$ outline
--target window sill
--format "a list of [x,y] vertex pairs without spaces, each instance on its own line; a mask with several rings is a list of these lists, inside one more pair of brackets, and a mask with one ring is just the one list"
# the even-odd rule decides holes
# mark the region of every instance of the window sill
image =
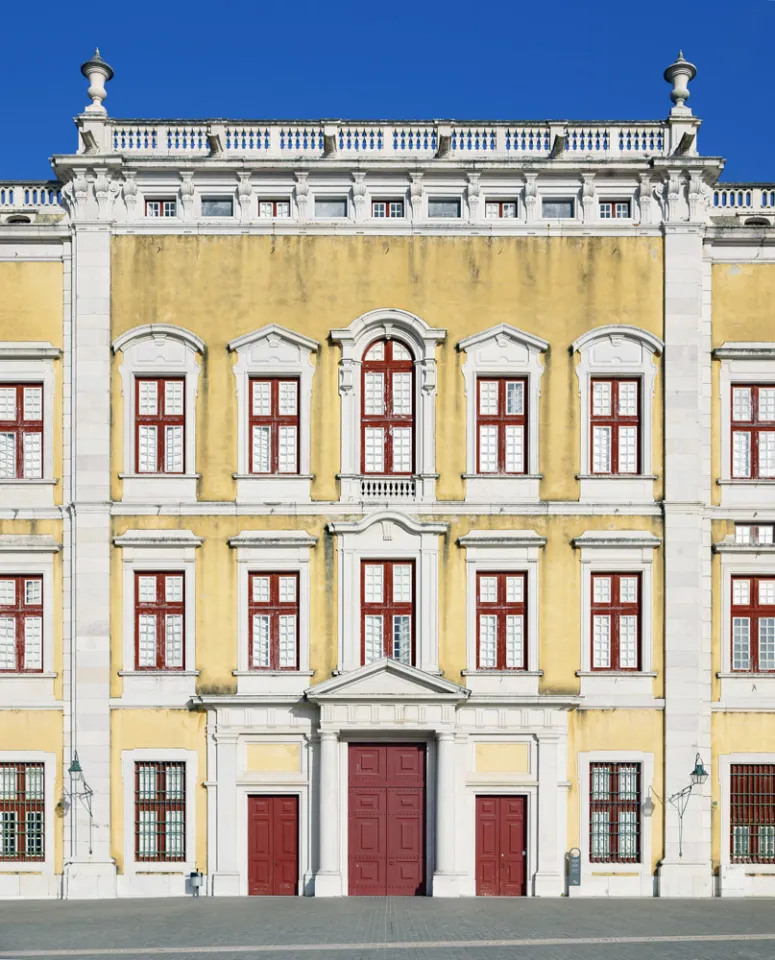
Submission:
[[243,671],[237,670],[232,673],[237,679],[237,695],[270,696],[302,696],[304,691],[310,686],[310,679],[316,672],[311,670],[289,671]]
[[6,672],[0,673],[0,701],[6,707],[31,707],[37,705],[47,705],[55,703],[54,690],[54,681],[58,674],[54,672]]
[[540,484],[543,474],[502,475],[496,474],[463,474],[466,484],[466,490],[465,497],[467,502],[496,502],[500,501],[519,502],[531,502],[540,500]]
[[0,507],[21,507],[54,506],[54,487],[59,481],[55,479],[45,478],[27,479],[23,480],[16,479],[0,479]]
[[662,702],[654,699],[654,678],[658,675],[653,671],[592,671],[580,670],[575,673],[580,679],[580,693],[584,700],[584,706],[589,707],[623,706],[647,708],[657,706]]
[[197,502],[197,484],[202,474],[143,474],[131,473],[118,475],[123,482],[123,502],[162,503],[187,502]]
[[117,672],[123,682],[122,694],[118,702],[124,706],[167,706],[184,705],[196,694],[196,679],[199,675],[199,671],[183,670],[171,671],[157,670],[131,670]]
[[721,682],[720,703],[715,709],[750,712],[775,710],[775,673],[730,672],[722,671],[715,674]]
[[657,475],[619,475],[579,474],[576,478],[580,483],[580,502],[589,504],[602,503],[654,502],[653,485]]
[[465,670],[460,673],[465,679],[465,685],[474,696],[489,696],[500,695],[538,697],[539,693],[539,680],[544,671],[494,670]]
[[721,506],[727,508],[752,508],[756,506],[775,507],[775,479],[742,479],[722,478],[716,480],[716,484],[721,488]]
[[237,483],[237,503],[279,503],[306,502],[310,500],[312,474],[280,475],[234,474],[233,477]]

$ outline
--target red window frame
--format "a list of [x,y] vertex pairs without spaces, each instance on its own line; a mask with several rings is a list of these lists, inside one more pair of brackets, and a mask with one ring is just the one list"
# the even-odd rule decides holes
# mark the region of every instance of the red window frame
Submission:
[[[775,432],[775,420],[759,421],[759,392],[761,388],[770,389],[774,388],[775,384],[734,383],[731,387],[730,398],[730,477],[736,479],[760,479],[759,460],[759,440],[762,433]],[[735,475],[734,462],[734,433],[744,433],[750,435],[750,473],[746,478]],[[751,420],[738,420],[734,418],[734,393],[735,389],[751,389]],[[773,479],[773,477],[766,477],[762,479]]]
[[[45,771],[43,763],[0,762],[0,862],[39,862],[45,860]],[[28,850],[29,841],[39,839],[39,849]],[[35,818],[37,829],[30,831],[29,815]],[[12,778],[16,789],[7,789]],[[28,796],[28,785],[34,792],[32,796]],[[8,829],[13,822],[13,829]]]
[[[258,201],[259,207],[259,218],[264,218],[268,219],[273,218],[286,219],[290,218],[291,210],[291,205],[290,198],[269,198],[259,197]],[[287,205],[288,209],[288,213],[286,216],[278,217],[277,206],[282,203]],[[270,217],[261,213],[261,206],[265,204],[272,204],[272,212]]]
[[[177,216],[177,201],[173,198],[151,198],[146,200],[145,209],[146,217],[157,218],[168,218]],[[151,208],[154,204],[159,204],[159,213],[154,213],[150,212]]]
[[[378,476],[411,476],[414,470],[416,442],[415,405],[415,376],[413,360],[393,360],[394,340],[384,340],[371,343],[366,351],[362,365],[361,395],[361,461],[363,474]],[[407,471],[394,471],[393,466],[393,439],[392,432],[395,427],[412,429],[412,454],[411,469]],[[393,400],[393,388],[392,375],[399,372],[411,373],[411,414],[397,414],[392,412]],[[371,472],[366,469],[366,428],[383,428],[383,471]],[[378,372],[383,373],[384,407],[382,414],[366,414],[366,374]],[[384,344],[384,360],[367,359],[369,352],[380,342]],[[411,355],[411,350],[401,342],[402,347]]]
[[[393,616],[409,616],[411,635],[411,665],[416,664],[416,633],[415,624],[416,568],[414,560],[405,559],[389,561],[385,560],[371,559],[361,561],[361,664],[366,665],[366,616],[382,616],[383,620],[382,652],[384,657],[393,659]],[[394,566],[411,566],[412,601],[408,602],[395,602],[393,598],[393,570]],[[366,602],[366,567],[371,565],[383,567],[383,603]]]
[[[249,669],[257,671],[299,671],[299,575],[293,571],[282,572],[253,571],[248,576]],[[266,665],[256,665],[254,661],[254,633],[253,618],[254,614],[269,616],[270,625],[269,642],[270,663]],[[293,666],[281,666],[280,661],[280,616],[294,615],[296,619],[295,643],[296,647],[296,658]],[[256,578],[269,578],[269,600],[265,602],[254,601],[253,583]],[[280,578],[289,578],[295,580],[295,601],[289,602],[280,600]]]
[[[186,625],[185,608],[186,586],[185,571],[135,571],[135,669],[139,671],[151,671],[180,672],[186,668]],[[140,614],[147,616],[156,616],[156,664],[140,665]],[[165,619],[167,615],[180,615],[182,624],[181,647],[181,664],[177,666],[169,666],[166,662],[166,623]],[[154,578],[156,582],[156,599],[151,602],[141,602],[139,581],[141,577]],[[181,601],[167,601],[166,596],[166,581],[168,577],[182,577]]]
[[[730,770],[730,833],[729,837],[730,861],[734,863],[775,863],[775,764],[732,764]],[[746,839],[747,853],[743,853],[736,844],[737,834],[743,831]]]
[[[175,762],[136,761],[135,766],[135,858],[137,862],[175,862],[186,861],[186,762]],[[166,825],[168,811],[180,813],[182,840],[180,852],[176,853],[168,849]],[[155,835],[155,853],[142,852],[141,833],[141,816],[143,812],[154,813],[156,826]],[[143,769],[154,772],[155,784],[153,797],[142,795],[141,773]],[[180,790],[171,795],[168,789],[168,782],[173,768],[175,772],[175,779],[180,786]]]
[[[404,200],[398,199],[384,199],[380,198],[372,201],[372,218],[376,218],[380,219],[387,218],[404,218],[405,214],[405,209]],[[384,206],[384,213],[380,214],[374,212],[378,204]]]
[[[516,199],[497,200],[488,198],[485,202],[485,219],[498,219],[502,218],[511,219],[516,219],[518,212],[518,204]],[[514,216],[504,217],[504,205],[514,206]],[[495,207],[496,205],[498,209],[497,216],[491,216],[488,212],[488,207]]]
[[[590,388],[589,400],[590,404],[589,461],[590,473],[602,476],[620,475],[625,476],[638,476],[641,472],[641,387],[640,380],[636,378],[621,378],[595,377],[590,380]],[[619,430],[620,426],[634,426],[636,430],[636,469],[634,473],[621,471],[619,461]],[[611,427],[611,470],[607,472],[595,471],[594,456],[594,427]],[[637,392],[637,413],[633,415],[623,415],[618,413],[619,386],[624,383],[635,383]],[[594,385],[603,382],[611,383],[611,415],[595,415],[594,410]]]
[[[775,666],[768,668],[761,668],[759,625],[761,619],[775,619],[775,604],[762,604],[759,599],[759,586],[762,581],[775,581],[775,576],[757,576],[740,574],[731,577],[730,662],[732,672],[775,674]],[[734,624],[735,618],[749,618],[749,664],[747,668],[735,667],[734,644]],[[734,599],[735,593],[734,584],[739,581],[749,581],[749,604],[737,604]]]
[[[524,475],[527,471],[528,439],[527,405],[528,401],[527,386],[527,378],[515,377],[498,377],[480,376],[476,382],[476,408],[477,412],[476,425],[477,472],[487,476],[505,475],[514,476]],[[498,433],[497,445],[498,449],[498,467],[496,471],[481,472],[481,449],[480,430],[481,426],[496,426]],[[523,431],[523,440],[522,469],[518,471],[506,471],[506,430],[507,426],[521,426]],[[481,408],[481,394],[480,385],[484,382],[494,382],[498,384],[498,412],[494,414],[483,414]],[[518,383],[522,384],[523,410],[521,414],[507,414],[507,383]]]
[[[186,429],[185,425],[186,399],[185,378],[137,377],[135,383],[135,468],[137,473],[143,476],[151,476],[163,474],[172,475],[184,474],[186,466]],[[178,471],[166,470],[165,428],[169,426],[181,426],[183,442],[182,455],[182,469]],[[156,426],[156,459],[157,471],[153,472],[140,471],[140,429],[144,426]],[[157,386],[157,414],[140,414],[140,398],[141,384],[145,382],[155,382]],[[182,383],[182,412],[178,414],[166,414],[166,387],[168,383]]]
[[[15,416],[13,420],[0,420],[0,433],[12,433],[15,438],[15,475],[5,479],[39,479],[43,477],[44,471],[44,448],[43,425],[44,407],[45,397],[43,384],[38,382],[26,383],[0,383],[0,388],[16,390],[15,405]],[[40,472],[34,477],[26,477],[24,471],[24,436],[28,434],[36,434],[40,436]],[[41,420],[24,420],[24,392],[24,388],[35,388],[41,391]]]
[[[249,380],[248,416],[249,442],[249,472],[256,476],[295,476],[299,475],[300,441],[300,387],[298,377],[278,378],[256,377]],[[284,426],[294,426],[296,430],[296,470],[279,472],[279,429]],[[270,471],[253,471],[253,430],[255,426],[268,427],[270,431]],[[253,415],[253,395],[254,385],[260,383],[270,383],[270,415]],[[279,396],[280,384],[292,383],[296,391],[296,415],[279,414]]]
[[[527,614],[527,573],[522,571],[491,572],[487,571],[477,571],[476,580],[476,608],[477,670],[520,671],[527,670],[528,621]],[[497,616],[497,649],[495,666],[483,666],[481,662],[481,647],[480,618],[483,615]],[[522,663],[517,666],[507,666],[507,639],[506,632],[508,616],[522,616]],[[482,601],[480,584],[483,578],[495,578],[497,582],[497,599],[493,602]],[[522,578],[522,601],[507,601],[507,577]]]
[[[639,572],[615,573],[596,571],[590,577],[590,665],[592,670],[596,672],[624,671],[637,672],[641,669],[642,655],[642,576]],[[620,616],[635,616],[637,620],[637,652],[636,665],[631,667],[621,666],[620,629]],[[609,616],[610,622],[610,665],[606,667],[594,667],[594,621],[596,616]],[[637,600],[633,602],[622,602],[620,589],[621,579],[637,579]],[[595,601],[595,580],[603,578],[611,580],[611,601],[607,603]]]
[[[589,821],[590,841],[589,854],[590,862],[603,863],[639,863],[641,859],[641,786],[642,768],[640,763],[620,763],[592,762],[589,769]],[[619,853],[619,816],[621,812],[635,812],[635,851],[630,855]],[[595,823],[594,813],[608,813],[608,855],[601,855],[595,851]],[[635,781],[635,798],[620,795],[620,773],[628,773],[634,771]],[[605,799],[597,798],[595,792],[595,775],[597,771],[608,771],[609,792]]]
[[[13,605],[0,605],[0,617],[14,619],[15,639],[15,665],[10,668],[0,667],[0,673],[41,673],[43,669],[43,645],[44,641],[43,602],[43,579],[41,575],[22,575],[10,574],[0,576],[0,580],[14,581],[15,600]],[[40,645],[40,666],[31,668],[25,667],[25,621],[28,617],[39,619],[41,628]],[[25,585],[29,581],[33,581],[39,584],[41,603],[26,603]]]
[[[617,200],[601,200],[599,204],[600,219],[629,219],[631,216],[631,204],[629,200]],[[604,207],[609,207],[610,211],[609,215],[605,216],[603,210]],[[624,208],[623,213],[620,208]]]

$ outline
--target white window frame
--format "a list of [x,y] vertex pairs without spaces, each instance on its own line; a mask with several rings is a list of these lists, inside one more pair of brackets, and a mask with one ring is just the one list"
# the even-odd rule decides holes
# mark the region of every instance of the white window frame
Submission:
[[[570,888],[575,896],[654,896],[654,887],[652,868],[652,823],[655,815],[645,816],[644,807],[649,799],[654,780],[654,754],[636,751],[591,751],[578,753],[578,776],[580,791],[580,818],[579,847],[581,854],[581,888]],[[591,862],[589,854],[590,838],[590,765],[594,763],[637,763],[641,764],[640,833],[641,863]]]
[[[446,330],[431,327],[422,319],[406,311],[390,308],[371,310],[354,320],[348,327],[330,330],[331,340],[341,345],[342,354],[339,367],[339,392],[341,399],[341,449],[340,498],[341,502],[359,502],[370,499],[381,501],[392,499],[420,502],[435,502],[435,399],[437,388],[436,345],[446,338]],[[376,493],[365,493],[361,468],[361,370],[364,354],[369,346],[378,339],[396,339],[406,343],[414,359],[415,422],[414,426],[415,472],[412,479],[397,478],[385,484],[380,484],[380,478],[369,478],[367,489]]]
[[54,663],[54,626],[55,622],[54,575],[55,556],[61,549],[61,545],[51,535],[17,535],[5,534],[0,536],[0,580],[5,575],[42,576],[43,618],[42,672],[36,673],[18,672],[0,673],[0,702],[9,707],[33,707],[54,703],[54,681],[57,676]]
[[[195,502],[197,483],[200,475],[196,473],[196,401],[200,368],[196,356],[205,354],[205,344],[198,336],[181,327],[165,324],[150,324],[133,328],[114,340],[112,345],[113,353],[122,353],[122,361],[119,367],[123,396],[123,473],[118,474],[123,482],[123,502]],[[185,461],[183,474],[144,474],[136,472],[136,380],[144,377],[185,378]]]
[[351,671],[361,668],[361,563],[367,560],[415,560],[414,596],[415,668],[430,673],[439,674],[438,654],[439,537],[448,531],[449,524],[425,522],[391,511],[382,511],[370,515],[357,522],[344,521],[328,523],[328,530],[335,535],[338,563],[338,670]]
[[721,802],[719,892],[720,896],[772,896],[775,889],[775,863],[732,863],[730,849],[731,803],[731,766],[737,764],[775,764],[775,753],[738,752],[718,756],[716,765]]
[[720,474],[717,482],[721,489],[721,507],[726,508],[751,508],[758,507],[775,508],[775,479],[757,479],[731,478],[731,435],[732,425],[731,392],[733,384],[757,384],[775,386],[775,342],[726,342],[713,352],[714,359],[720,362],[719,390],[721,435],[721,451]]
[[15,875],[19,884],[17,896],[32,897],[44,897],[59,896],[58,880],[55,876],[55,849],[57,845],[55,835],[55,809],[58,795],[61,795],[62,785],[57,778],[57,754],[44,751],[24,751],[2,750],[0,754],[0,763],[42,763],[44,767],[44,859],[32,861],[0,861],[0,883],[4,892],[4,896],[8,896],[8,881]]
[[[122,549],[123,603],[122,626],[123,630],[122,667],[118,672],[123,681],[123,692],[118,705],[163,706],[185,705],[195,693],[195,683],[199,672],[196,668],[196,573],[195,558],[196,550],[204,541],[187,530],[130,530],[113,540],[115,546]],[[135,661],[135,573],[179,572],[184,572],[184,659],[183,670],[138,670]]]
[[[466,501],[481,502],[509,501],[526,502],[538,501],[540,497],[539,448],[539,412],[540,384],[544,369],[539,356],[549,348],[549,342],[502,322],[482,332],[459,341],[456,348],[466,354],[462,369],[466,393]],[[526,470],[524,475],[501,476],[479,473],[477,461],[477,401],[478,379],[497,378],[526,378],[527,429]]]
[[[653,566],[655,549],[663,542],[651,533],[636,531],[587,531],[572,541],[574,547],[580,551],[581,577],[581,644],[580,657],[581,669],[576,673],[580,678],[580,691],[586,708],[611,708],[618,707],[640,708],[659,707],[662,702],[654,698],[653,633],[654,584]],[[641,644],[640,653],[641,667],[639,671],[592,671],[591,600],[592,576],[599,573],[638,573],[641,578],[641,608],[640,612]]]
[[[195,750],[139,748],[121,751],[121,763],[123,786],[123,829],[124,875],[118,879],[126,889],[121,891],[122,895],[149,896],[149,891],[144,874],[164,874],[171,887],[163,892],[170,894],[186,892],[186,877],[197,868],[196,857],[196,806],[198,778],[198,756]],[[181,762],[186,763],[185,804],[185,829],[186,861],[136,861],[135,856],[135,826],[134,822],[135,792],[135,765],[135,763],[154,762],[160,763]]]
[[[580,503],[592,504],[631,502],[650,503],[654,500],[653,481],[657,478],[652,472],[654,401],[654,387],[658,369],[653,359],[662,355],[664,344],[658,337],[640,328],[621,325],[607,325],[590,330],[573,342],[571,349],[573,354],[579,353],[579,361],[575,368],[579,384],[581,406],[580,427]],[[592,474],[590,442],[590,394],[592,378],[638,379],[640,386],[640,474],[611,475]]]
[[759,544],[741,544],[734,542],[734,535],[713,545],[713,551],[720,555],[721,577],[721,670],[717,675],[721,683],[720,708],[749,712],[775,709],[775,673],[753,673],[732,671],[731,645],[732,607],[731,585],[733,576],[775,577],[775,545]]
[[[238,668],[232,673],[237,677],[238,695],[303,694],[314,672],[310,668],[310,554],[318,538],[298,530],[262,531],[242,531],[229,541],[229,546],[236,551],[237,579]],[[263,572],[298,573],[298,670],[249,670],[249,629],[248,610],[250,574]]]
[[[498,694],[538,696],[541,671],[539,667],[540,610],[539,601],[539,565],[546,538],[531,530],[473,530],[457,542],[466,550],[466,668],[463,673],[467,687],[475,694]],[[477,665],[477,574],[489,571],[526,573],[527,584],[526,607],[527,631],[526,656],[526,670],[478,670]]]
[[[312,381],[315,369],[311,356],[320,347],[317,341],[275,324],[271,324],[237,338],[228,343],[227,350],[237,354],[237,362],[234,366],[238,404],[237,471],[234,476],[237,482],[237,503],[290,502],[310,502],[311,466],[311,413]],[[251,378],[291,378],[299,381],[298,413],[299,425],[299,472],[295,475],[273,475],[261,476],[250,473],[249,413],[250,403],[250,382]]]
[[53,362],[61,358],[61,350],[46,342],[0,342],[0,385],[29,382],[43,384],[43,457],[41,478],[27,479],[22,478],[0,479],[0,507],[23,507],[54,506],[54,486],[57,482],[54,473],[54,438],[55,434],[54,399],[56,384]]

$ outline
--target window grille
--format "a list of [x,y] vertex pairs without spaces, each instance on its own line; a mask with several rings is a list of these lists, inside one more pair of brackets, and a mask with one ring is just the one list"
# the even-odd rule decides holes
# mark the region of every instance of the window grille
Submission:
[[185,472],[185,379],[137,378],[136,383],[136,471],[142,474],[180,474]]
[[775,764],[732,764],[730,778],[730,857],[732,863],[775,863]]
[[248,605],[250,637],[249,658],[250,670],[298,670],[298,648],[299,578],[297,573],[280,573],[258,572],[250,574]]
[[362,663],[367,664],[388,657],[412,666],[415,658],[414,617],[414,561],[363,561],[361,571],[362,647]]
[[45,857],[45,814],[44,765],[40,763],[0,763],[0,861],[42,861]]
[[395,475],[409,475],[414,470],[414,362],[408,349],[397,340],[382,340],[372,344],[365,355],[362,367],[362,469],[364,474]]
[[137,762],[135,766],[135,855],[137,861],[182,861],[186,859],[186,817],[185,772],[186,766],[184,762]]
[[479,572],[477,578],[477,669],[522,670],[526,668],[526,608],[527,574],[515,572],[503,573]]
[[735,524],[735,542],[739,544],[762,545],[773,545],[775,542],[775,524],[769,523],[764,524]]
[[478,378],[477,383],[477,417],[478,473],[483,474],[524,474],[526,470],[527,415],[526,406],[527,379],[491,378]]
[[249,419],[250,439],[250,469],[252,474],[265,475],[287,474],[292,475],[298,474],[299,444],[299,384],[297,379],[251,379]]
[[0,384],[0,479],[40,479],[43,475],[43,388],[41,384]]
[[640,470],[640,385],[638,380],[596,379],[591,380],[591,414],[590,418],[591,440],[591,474],[636,475]]
[[731,477],[739,479],[775,479],[775,386],[739,385],[732,385],[731,406],[732,410],[731,435]]
[[640,863],[641,807],[641,765],[637,763],[591,763],[590,770],[590,862],[629,863]]

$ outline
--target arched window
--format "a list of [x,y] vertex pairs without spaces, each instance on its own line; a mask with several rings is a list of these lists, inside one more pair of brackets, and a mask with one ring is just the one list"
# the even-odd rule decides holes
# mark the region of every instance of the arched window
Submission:
[[411,475],[414,471],[414,362],[409,349],[397,340],[383,339],[373,343],[365,353],[362,368],[361,452],[363,473],[374,475]]

